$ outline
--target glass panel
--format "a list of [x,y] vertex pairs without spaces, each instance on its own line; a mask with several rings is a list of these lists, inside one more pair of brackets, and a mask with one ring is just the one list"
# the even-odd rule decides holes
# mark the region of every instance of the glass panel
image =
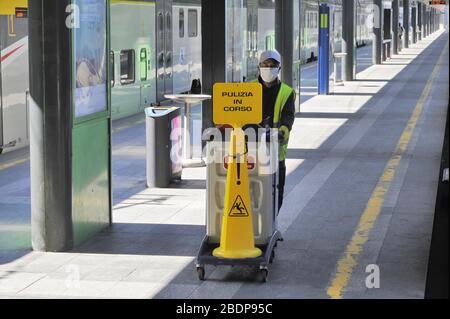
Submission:
[[135,82],[135,54],[134,50],[123,50],[120,54],[120,80],[121,84],[130,84]]
[[110,53],[110,71],[111,87],[114,87],[115,83],[115,62],[114,53],[112,50]]
[[147,52],[146,48],[141,48],[140,53],[140,77],[141,81],[146,81],[147,79]]
[[263,50],[275,50],[275,5],[274,1],[268,0],[259,0],[258,17],[259,15],[258,24],[257,34],[258,40],[258,56],[262,53]]
[[267,49],[275,49],[275,3],[271,0],[226,0],[226,82],[235,82],[250,81],[256,79],[257,75],[257,66],[260,54]]
[[184,9],[179,9],[179,38],[183,38],[184,36]]
[[243,0],[227,0],[226,5],[226,82],[242,82],[244,74],[243,69],[245,67],[244,52],[244,37],[247,26],[247,13],[244,11]]
[[189,9],[188,12],[188,36],[191,37],[197,37],[198,33],[198,14],[196,9]]
[[293,87],[296,93],[296,97],[295,104],[296,111],[300,111],[299,105],[300,97],[300,67],[301,63],[300,58],[300,0],[293,0],[293,60]]
[[356,36],[356,73],[360,72],[372,65],[372,30],[370,26],[372,22],[373,3],[372,0],[360,0],[355,3],[355,7],[357,18],[358,23],[355,30]]
[[106,61],[107,57],[106,44],[106,0],[77,0],[74,2],[79,8],[80,12],[80,27],[74,30],[74,52],[75,74],[75,117],[79,117],[107,110],[107,95],[106,84],[107,78]]

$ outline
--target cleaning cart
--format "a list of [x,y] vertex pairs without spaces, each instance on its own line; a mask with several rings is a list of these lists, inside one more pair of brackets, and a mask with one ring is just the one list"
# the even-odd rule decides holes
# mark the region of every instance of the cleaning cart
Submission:
[[[205,265],[220,266],[224,265],[239,266],[243,265],[257,267],[262,281],[266,283],[270,266],[275,256],[275,249],[277,242],[283,240],[281,233],[277,230],[278,198],[277,184],[278,180],[278,134],[277,130],[265,131],[261,129],[245,132],[239,128],[239,130],[225,130],[218,134],[214,134],[214,138],[206,144],[207,164],[206,220],[206,234],[203,240],[197,257],[196,264],[199,280],[205,280]],[[245,147],[235,146],[233,152],[233,145],[239,137],[235,131],[245,135]],[[233,163],[240,157],[242,164]],[[250,221],[250,230],[244,226]],[[246,246],[242,246],[242,242],[248,242]],[[245,154],[245,162],[241,159]],[[250,233],[252,238],[248,238]]]

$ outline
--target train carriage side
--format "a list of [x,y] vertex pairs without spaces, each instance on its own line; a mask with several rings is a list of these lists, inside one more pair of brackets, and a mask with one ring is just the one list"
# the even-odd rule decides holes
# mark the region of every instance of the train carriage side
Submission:
[[184,93],[190,91],[193,80],[201,79],[201,0],[179,0],[167,3],[171,8],[171,19],[164,19],[162,23],[170,23],[171,41],[168,51],[162,52],[164,59],[171,59],[170,68],[166,69],[165,80],[168,87],[158,89],[157,72],[157,59],[162,56],[157,51],[157,32],[163,34],[167,31],[166,26],[157,26],[156,16],[158,12],[154,0],[136,1],[112,0],[111,5],[111,59],[113,63],[112,92],[112,118],[117,119],[129,116],[140,112],[146,107],[163,101],[163,94],[158,94],[157,90],[171,91],[167,93]]
[[26,92],[29,88],[28,69],[28,20],[26,16],[22,17],[11,15],[0,15],[0,112],[0,153],[14,150],[25,146],[29,144],[28,127],[28,112],[26,104]]
[[201,31],[201,0],[178,0],[173,2],[172,12],[173,20],[172,25],[173,35],[173,88],[174,93],[185,93],[190,91],[194,80],[201,80],[202,66],[201,48],[202,44]]
[[300,59],[302,64],[312,62],[317,60],[318,54],[318,39],[319,1],[309,0],[301,1],[300,9],[301,13],[300,26],[301,32],[301,46]]
[[113,119],[117,119],[135,114],[139,112],[156,100],[155,57],[155,7],[154,2],[144,1],[135,1],[127,3],[126,1],[112,1],[111,4],[111,78],[111,114]]

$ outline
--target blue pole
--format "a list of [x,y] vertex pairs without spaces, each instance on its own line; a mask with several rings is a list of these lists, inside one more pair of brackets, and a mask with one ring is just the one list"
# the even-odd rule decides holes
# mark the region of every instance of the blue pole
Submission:
[[329,78],[330,74],[329,69],[329,45],[330,29],[329,24],[330,20],[329,18],[330,8],[326,3],[322,3],[319,8],[319,47],[318,70],[318,94],[323,95],[329,94]]

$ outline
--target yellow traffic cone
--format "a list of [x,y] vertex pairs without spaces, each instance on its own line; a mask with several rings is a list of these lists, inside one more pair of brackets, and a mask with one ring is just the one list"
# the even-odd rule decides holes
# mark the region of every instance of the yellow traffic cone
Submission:
[[262,254],[261,250],[254,245],[254,239],[252,215],[252,210],[249,187],[247,163],[247,158],[245,146],[245,135],[243,130],[239,127],[235,127],[231,134],[230,149],[224,207],[221,232],[220,246],[213,251],[213,256],[224,258],[252,258],[260,256]]

